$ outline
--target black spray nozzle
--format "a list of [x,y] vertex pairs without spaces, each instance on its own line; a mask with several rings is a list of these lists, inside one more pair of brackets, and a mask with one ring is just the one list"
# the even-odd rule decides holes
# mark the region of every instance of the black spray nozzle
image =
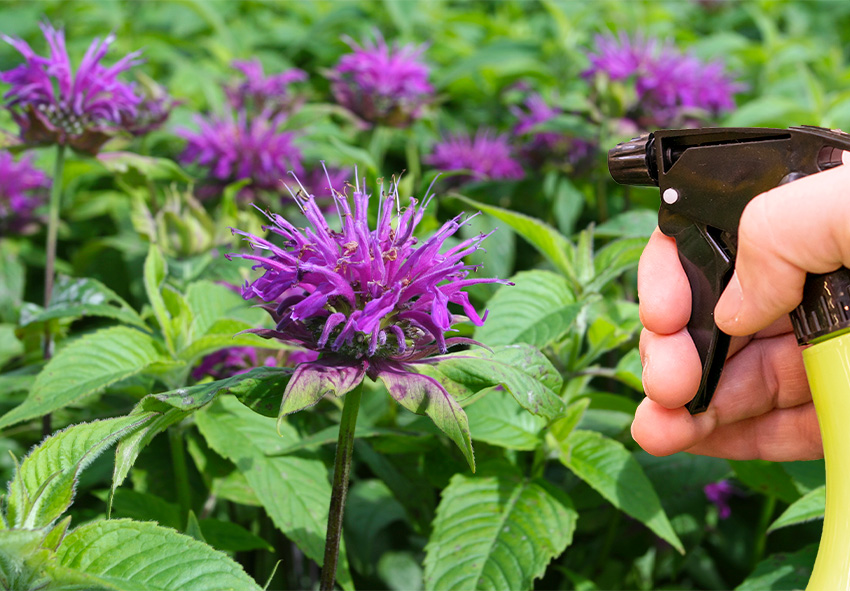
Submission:
[[[720,379],[731,339],[714,324],[713,311],[734,270],[739,222],[745,207],[754,197],[777,186],[842,164],[842,152],[850,149],[850,135],[834,130],[807,126],[785,129],[759,128],[714,128],[658,131],[623,143],[609,151],[608,163],[611,176],[620,184],[658,186],[660,191],[659,227],[664,234],[675,239],[679,256],[691,286],[692,304],[688,328],[700,356],[703,372],[699,391],[687,407],[692,414],[706,410]],[[803,301],[791,316],[798,342],[804,344],[850,327],[850,269],[843,268],[824,276],[810,275],[807,280]],[[839,292],[842,298],[839,306],[834,299]]]

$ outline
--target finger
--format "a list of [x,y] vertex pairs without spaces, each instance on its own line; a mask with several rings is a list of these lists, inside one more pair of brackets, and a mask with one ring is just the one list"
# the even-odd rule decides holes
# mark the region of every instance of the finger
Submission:
[[707,438],[716,427],[716,417],[711,411],[691,416],[685,407],[666,408],[649,398],[645,398],[637,408],[631,430],[632,437],[645,451],[656,456],[665,456],[691,448],[699,442]]
[[687,278],[678,257],[675,240],[664,235],[656,228],[642,254],[638,269],[638,292],[640,296],[639,308],[641,321],[646,328],[657,334],[671,334],[677,332],[686,326],[690,316],[691,302],[691,293]]
[[760,459],[771,461],[793,461],[823,458],[823,447],[815,409],[812,402],[791,408],[774,410],[770,413],[728,425],[719,426],[707,437],[686,451],[692,453],[738,460]]
[[723,331],[733,335],[751,334],[765,327],[797,306],[801,300],[806,273],[827,273],[850,263],[850,182],[850,167],[840,166],[773,189],[754,198],[746,207],[740,221],[736,270],[731,281],[721,297],[715,310],[715,320]]
[[699,387],[702,374],[701,362],[693,340],[685,329],[670,335],[658,335],[644,328],[640,337],[640,350],[643,369],[642,378],[644,390],[647,396],[665,408],[672,409],[686,405],[695,395]]

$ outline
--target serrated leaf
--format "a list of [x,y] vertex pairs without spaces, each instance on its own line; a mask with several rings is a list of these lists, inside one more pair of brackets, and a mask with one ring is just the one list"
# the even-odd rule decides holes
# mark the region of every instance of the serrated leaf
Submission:
[[60,516],[71,504],[78,473],[121,437],[128,435],[141,428],[155,417],[154,412],[146,414],[96,421],[70,427],[50,437],[31,451],[21,464],[9,487],[7,516],[10,527],[30,529],[47,526]]
[[98,586],[117,591],[171,591],[182,589],[197,591],[260,591],[261,587],[245,572],[241,566],[226,555],[190,537],[153,523],[120,519],[93,522],[77,528],[66,537],[56,553],[57,565],[51,569],[54,579]]
[[790,505],[770,526],[766,532],[769,533],[781,528],[823,518],[825,513],[826,493],[826,487],[822,486],[812,490]]
[[419,364],[415,366],[416,371],[431,376],[440,382],[455,399],[462,403],[477,393],[496,386],[501,386],[511,393],[520,405],[533,414],[540,415],[548,420],[557,417],[563,412],[564,404],[558,395],[562,386],[562,379],[559,373],[542,353],[527,344],[516,344],[492,348],[492,352],[485,350],[475,350],[443,356],[435,364]]
[[[285,422],[280,424],[280,437],[277,430],[276,420],[258,415],[230,397],[222,397],[195,415],[196,423],[212,449],[234,463],[244,475],[276,526],[295,542],[308,557],[321,564],[323,560],[325,536],[331,490],[324,462],[295,456],[269,457],[265,454],[278,452],[299,440],[296,431]],[[344,589],[353,589],[346,552],[343,546],[340,551],[337,580]]]
[[97,280],[90,278],[76,278],[60,275],[57,280],[49,306],[36,314],[29,316],[23,326],[36,322],[40,322],[57,318],[78,318],[86,316],[99,316],[111,318],[146,329],[145,323],[132,307],[117,294]]
[[156,362],[165,360],[156,343],[149,335],[128,327],[119,326],[98,331],[74,341],[59,351],[37,377],[29,394],[22,404],[0,417],[0,428],[41,416],[100,392],[110,385],[140,373]]
[[542,221],[520,213],[475,201],[457,194],[457,198],[467,203],[478,210],[482,211],[508,224],[514,231],[525,239],[543,255],[575,285],[580,285],[571,258],[574,254],[574,248],[567,238],[555,229]]
[[493,390],[465,408],[469,421],[470,431],[475,441],[481,441],[509,449],[525,450],[530,451],[536,449],[542,442],[541,432],[546,425],[546,421],[540,417],[530,414],[517,404],[515,400],[502,390]]
[[550,561],[562,553],[571,542],[578,515],[567,496],[542,480],[529,480],[513,469],[503,466],[489,475],[472,477],[456,474],[443,491],[429,542],[425,549],[425,588],[429,590],[446,589],[531,589],[535,579],[543,575]]
[[616,507],[644,524],[679,551],[684,554],[683,545],[674,531],[655,491],[640,465],[626,448],[619,442],[592,431],[573,430],[562,443],[560,449],[560,461]]
[[520,272],[509,280],[515,284],[502,286],[487,303],[488,315],[487,322],[475,330],[475,339],[491,347],[517,343],[526,343],[541,348],[558,341],[571,328],[583,305],[575,302],[575,296],[567,280],[561,276],[548,271],[535,270]]

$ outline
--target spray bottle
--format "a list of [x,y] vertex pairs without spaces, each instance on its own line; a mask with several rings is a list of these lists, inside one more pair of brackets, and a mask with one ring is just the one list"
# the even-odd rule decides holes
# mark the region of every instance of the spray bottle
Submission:
[[[620,184],[659,186],[660,192],[659,229],[676,240],[679,258],[688,278],[692,295],[692,311],[687,328],[697,348],[702,365],[702,379],[697,394],[687,406],[692,415],[706,410],[717,387],[729,348],[730,337],[718,329],[713,318],[714,309],[734,270],[739,219],[749,201],[766,190],[842,164],[842,152],[850,149],[850,133],[803,125],[786,129],[762,128],[713,128],[659,131],[621,144],[609,152],[608,162],[611,175]],[[807,275],[802,302],[790,315],[799,345],[809,345],[802,353],[822,436],[826,468],[826,509],[821,543],[807,591],[850,591],[850,517],[847,500],[850,496],[850,268],[841,268],[831,273]]]

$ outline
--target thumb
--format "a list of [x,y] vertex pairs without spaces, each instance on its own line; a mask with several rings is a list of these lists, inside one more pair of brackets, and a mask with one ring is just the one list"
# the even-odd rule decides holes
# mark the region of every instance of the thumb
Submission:
[[715,320],[723,332],[736,336],[753,334],[794,309],[801,302],[806,273],[827,273],[850,264],[850,166],[844,165],[781,186],[759,195],[747,205],[740,219],[735,273],[715,308]]

